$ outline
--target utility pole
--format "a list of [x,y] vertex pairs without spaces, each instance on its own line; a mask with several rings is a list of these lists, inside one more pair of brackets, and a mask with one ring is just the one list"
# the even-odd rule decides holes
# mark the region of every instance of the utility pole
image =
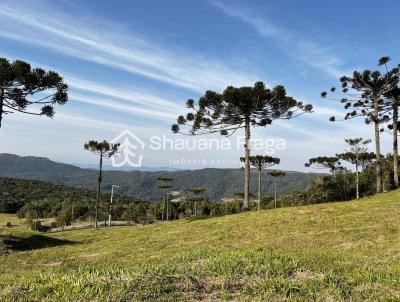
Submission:
[[108,226],[111,226],[112,214],[112,206],[113,200],[114,188],[120,188],[120,186],[116,185],[112,185],[111,196],[110,202],[109,211]]

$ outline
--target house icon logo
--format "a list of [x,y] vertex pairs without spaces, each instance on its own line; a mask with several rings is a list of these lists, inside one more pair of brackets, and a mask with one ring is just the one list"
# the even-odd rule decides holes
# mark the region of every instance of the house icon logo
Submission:
[[124,130],[110,142],[114,143],[112,144],[120,143],[119,153],[123,156],[112,157],[111,159],[113,167],[122,167],[128,165],[132,167],[142,167],[143,156],[142,151],[145,147],[145,143],[138,137],[128,130]]

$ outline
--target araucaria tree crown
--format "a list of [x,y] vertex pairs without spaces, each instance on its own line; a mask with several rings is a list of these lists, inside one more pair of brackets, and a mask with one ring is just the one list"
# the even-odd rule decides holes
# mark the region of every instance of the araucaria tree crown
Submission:
[[308,163],[305,163],[305,167],[310,167],[324,169],[329,169],[330,173],[335,173],[337,170],[341,168],[341,163],[339,158],[337,157],[318,156],[320,157],[311,158]]
[[[54,113],[54,105],[64,105],[68,100],[68,93],[67,95],[68,86],[63,81],[59,74],[53,71],[46,71],[40,68],[31,68],[30,64],[23,61],[17,60],[11,63],[5,58],[0,58],[0,127],[4,115],[17,112],[34,115],[43,115],[49,117],[53,117]],[[30,107],[40,107],[35,109]]]
[[120,144],[112,144],[104,140],[105,141],[98,141],[92,140],[84,144],[84,149],[92,152],[105,158],[109,158],[113,156],[118,150],[118,148]]
[[[206,134],[215,132],[219,132],[223,135],[228,135],[240,128],[244,128],[248,124],[252,126],[265,126],[271,124],[273,120],[280,119],[289,119],[306,112],[312,112],[312,105],[302,103],[287,95],[284,87],[279,85],[272,89],[267,88],[263,82],[258,82],[252,87],[242,87],[238,88],[230,86],[226,88],[222,94],[212,91],[208,91],[196,102],[190,98],[186,103],[187,107],[193,111],[178,117],[177,123],[172,126],[173,133],[194,134]],[[184,126],[189,126],[186,132],[180,130]]]

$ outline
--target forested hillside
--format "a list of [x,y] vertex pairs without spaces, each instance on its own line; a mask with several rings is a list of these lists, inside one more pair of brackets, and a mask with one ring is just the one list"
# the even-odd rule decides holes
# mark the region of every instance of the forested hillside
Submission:
[[[54,206],[60,205],[63,201],[68,199],[75,202],[78,202],[82,205],[86,203],[89,204],[93,204],[96,196],[96,192],[88,189],[70,187],[62,185],[58,185],[39,181],[8,178],[0,178],[0,213],[15,213],[26,204],[44,200],[51,200]],[[116,202],[121,202],[126,203],[133,200],[132,198],[115,195],[114,197]],[[103,194],[103,199],[109,200],[109,194]]]
[[[144,200],[160,200],[162,195],[157,178],[165,175],[174,179],[172,190],[183,191],[190,187],[206,187],[206,196],[210,199],[215,200],[231,196],[236,192],[241,191],[243,186],[243,171],[239,169],[208,169],[167,172],[149,172],[135,171],[131,172],[115,171],[105,171],[102,186],[103,192],[110,192],[112,183],[122,186],[118,189],[118,193]],[[54,162],[46,158],[32,157],[22,157],[10,154],[0,154],[0,177],[8,177],[43,181],[94,190],[97,182],[97,171],[93,169],[84,169],[71,165]],[[294,172],[288,171],[278,186],[278,195],[304,190],[313,180],[322,174]],[[271,194],[273,189],[271,179],[265,170],[263,174],[263,194]],[[251,187],[255,194],[257,177],[252,177]]]

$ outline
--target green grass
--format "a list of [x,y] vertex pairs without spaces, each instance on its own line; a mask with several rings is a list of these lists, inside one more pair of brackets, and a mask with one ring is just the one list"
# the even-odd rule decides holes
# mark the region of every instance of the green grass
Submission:
[[[16,242],[13,250],[0,256],[0,300],[9,301],[206,301],[230,300],[237,301],[400,301],[400,191],[394,191],[358,201],[279,209],[199,220],[187,220],[135,227],[114,227],[110,229],[72,231],[45,235],[32,232],[20,225],[9,229],[2,229],[1,233],[13,236]],[[1,226],[7,220],[16,219],[6,215],[0,215]]]

